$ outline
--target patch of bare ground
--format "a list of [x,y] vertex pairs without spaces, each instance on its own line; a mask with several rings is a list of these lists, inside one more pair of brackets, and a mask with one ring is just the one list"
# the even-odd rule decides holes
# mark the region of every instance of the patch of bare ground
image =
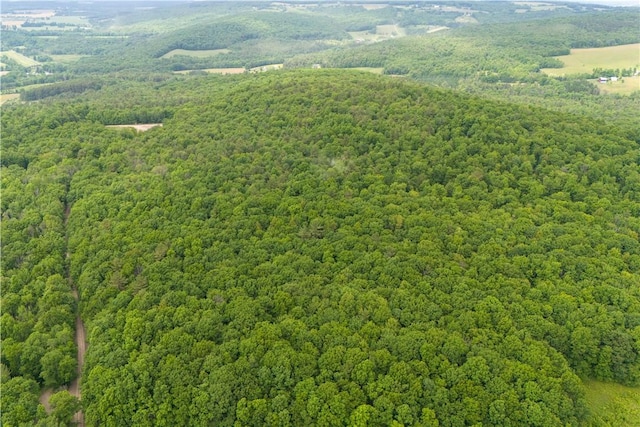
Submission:
[[140,124],[118,125],[108,125],[105,127],[110,128],[132,128],[140,132],[143,132],[155,127],[161,127],[164,125],[161,123],[154,123],[152,124]]
[[49,400],[51,396],[54,392],[54,390],[50,388],[46,388],[48,389],[43,390],[39,398],[39,403],[43,405],[43,406],[48,415],[51,411],[51,408],[49,402]]

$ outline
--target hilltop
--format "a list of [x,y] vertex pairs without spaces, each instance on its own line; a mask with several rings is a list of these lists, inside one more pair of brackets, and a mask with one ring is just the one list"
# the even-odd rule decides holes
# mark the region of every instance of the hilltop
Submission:
[[[638,130],[626,125],[479,98],[413,82],[353,71],[297,70],[238,76],[194,76],[110,83],[109,78],[84,93],[3,109],[3,277],[3,376],[3,424],[44,422],[37,401],[40,385],[59,387],[74,378],[72,331],[76,308],[71,289],[76,288],[89,343],[82,375],[82,403],[87,425],[472,425],[587,425],[591,419],[581,378],[637,385],[640,378],[640,192]],[[145,119],[164,124],[144,132],[106,127]]]

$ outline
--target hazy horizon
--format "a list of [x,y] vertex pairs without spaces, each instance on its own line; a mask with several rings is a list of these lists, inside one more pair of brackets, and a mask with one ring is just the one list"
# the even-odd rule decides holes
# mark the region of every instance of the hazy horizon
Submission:
[[[573,3],[598,4],[612,6],[635,6],[640,7],[640,0],[549,0],[534,0],[535,2],[544,3]],[[275,1],[282,1],[286,2],[288,0],[133,0],[135,2],[205,2],[209,1],[214,2],[231,2],[260,1],[268,2]],[[5,3],[36,2],[64,2],[73,0],[0,0],[0,4]],[[406,0],[362,0],[361,3],[392,3]],[[298,2],[320,3],[327,2],[337,2],[340,0],[294,0]],[[122,2],[131,0],[88,0],[81,3],[106,2]],[[468,0],[473,2],[498,1],[512,2],[517,0]],[[458,0],[435,0],[432,2],[454,2]],[[416,3],[429,3],[432,1],[426,0],[416,0]],[[346,1],[349,2],[357,2],[357,0]]]

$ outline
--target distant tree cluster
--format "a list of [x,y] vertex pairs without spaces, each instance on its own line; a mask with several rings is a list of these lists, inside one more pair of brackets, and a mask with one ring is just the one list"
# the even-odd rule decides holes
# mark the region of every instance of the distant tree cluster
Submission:
[[49,85],[41,86],[21,92],[21,99],[27,101],[32,101],[67,93],[78,94],[90,90],[99,90],[102,84],[98,81],[84,80],[83,81],[77,80],[65,82]]
[[628,68],[618,68],[614,69],[594,68],[590,78],[596,78],[604,76],[610,77],[613,76],[621,78],[622,77],[630,77],[636,75],[637,71],[638,71],[636,67],[632,67]]

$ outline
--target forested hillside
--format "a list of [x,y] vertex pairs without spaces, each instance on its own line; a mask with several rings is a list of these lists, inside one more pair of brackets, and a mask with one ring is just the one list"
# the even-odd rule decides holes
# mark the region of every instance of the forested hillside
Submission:
[[[640,132],[634,127],[476,98],[387,77],[351,71],[299,70],[259,75],[130,81],[114,87],[106,81],[83,95],[3,108],[2,119],[3,426],[46,424],[49,420],[37,402],[40,386],[64,386],[74,377],[73,321],[76,305],[70,289],[78,288],[78,310],[87,328],[88,348],[82,379],[82,404],[87,426],[268,425],[576,426],[592,423],[581,379],[612,381],[632,386],[640,383]],[[164,125],[142,133],[104,127],[119,120],[123,117],[155,117]],[[66,412],[58,408],[57,419],[67,422]]]

